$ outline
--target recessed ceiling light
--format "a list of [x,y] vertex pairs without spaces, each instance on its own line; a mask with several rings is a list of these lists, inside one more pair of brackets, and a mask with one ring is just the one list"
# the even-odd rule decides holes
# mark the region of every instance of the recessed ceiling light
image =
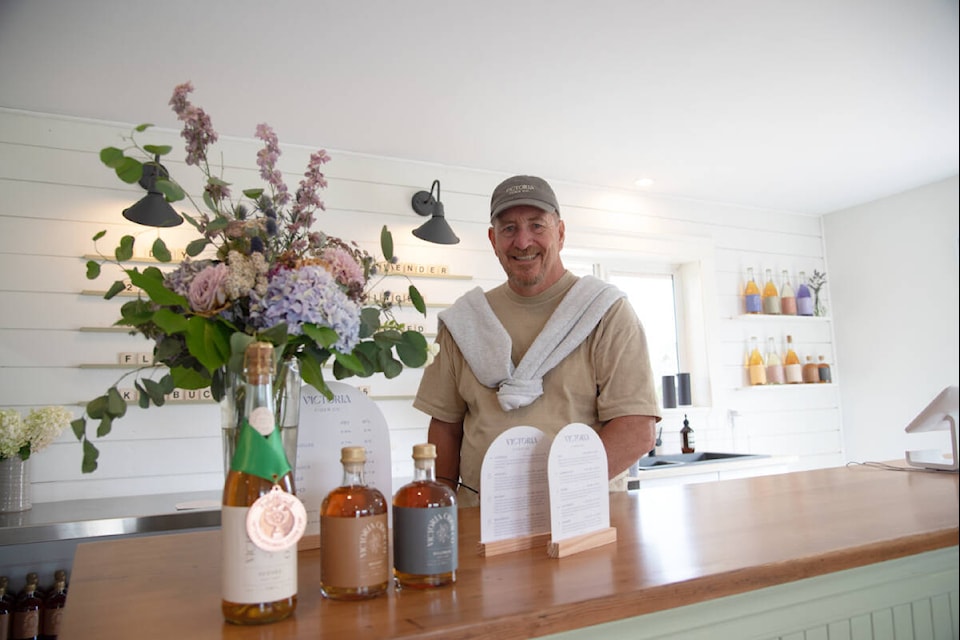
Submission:
[[647,189],[653,186],[654,180],[650,178],[642,178],[635,181],[634,185],[641,189]]

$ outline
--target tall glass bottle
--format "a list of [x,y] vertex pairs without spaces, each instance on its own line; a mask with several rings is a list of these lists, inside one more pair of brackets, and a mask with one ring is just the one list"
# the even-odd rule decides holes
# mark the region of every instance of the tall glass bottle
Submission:
[[13,622],[10,635],[11,640],[35,640],[39,637],[40,629],[40,620],[42,605],[42,599],[39,592],[36,573],[31,573],[24,588],[20,593],[14,607]]
[[750,337],[750,348],[748,358],[748,367],[749,381],[751,385],[764,385],[767,381],[766,376],[765,363],[759,349],[758,342],[756,337]]
[[806,276],[804,271],[799,271],[799,283],[796,291],[797,313],[801,316],[812,316],[814,313],[814,306],[812,293],[808,285]]
[[430,588],[455,583],[458,563],[458,516],[455,492],[446,485],[437,481],[435,475],[436,446],[428,443],[413,446],[414,474],[413,481],[403,486],[395,493],[393,502],[394,577],[400,588]]
[[223,491],[222,524],[222,612],[226,621],[237,624],[259,624],[277,621],[293,615],[297,605],[297,544],[306,526],[306,511],[295,494],[292,470],[284,452],[281,435],[276,426],[273,389],[274,367],[274,348],[270,343],[254,342],[247,347],[244,355],[245,377],[244,397],[245,407],[235,452]]
[[366,455],[364,447],[342,447],[343,480],[340,486],[329,493],[323,500],[320,510],[321,559],[321,593],[328,598],[338,600],[358,600],[376,597],[386,592],[390,575],[388,552],[388,533],[387,502],[380,491],[367,485],[364,478]]
[[765,270],[765,283],[762,294],[763,313],[768,314],[777,315],[781,314],[781,304],[779,292],[774,282],[771,269]]
[[747,268],[747,280],[744,291],[746,313],[751,314],[758,314],[762,312],[761,294],[760,290],[754,278],[753,267]]
[[799,357],[794,348],[792,336],[788,334],[787,339],[787,349],[783,359],[784,365],[785,380],[789,384],[803,383],[802,365]]
[[55,572],[54,584],[44,601],[43,607],[41,640],[56,640],[59,635],[62,616],[66,601],[67,588],[66,571],[61,569]]
[[783,364],[776,347],[775,342],[773,337],[768,337],[765,359],[765,371],[768,384],[784,384],[785,380],[785,374]]
[[781,312],[785,315],[797,315],[797,304],[795,291],[790,282],[789,275],[787,270],[783,270],[781,280]]
[[681,452],[685,454],[695,452],[695,445],[694,432],[689,423],[687,415],[685,413],[683,423],[683,427],[681,430]]

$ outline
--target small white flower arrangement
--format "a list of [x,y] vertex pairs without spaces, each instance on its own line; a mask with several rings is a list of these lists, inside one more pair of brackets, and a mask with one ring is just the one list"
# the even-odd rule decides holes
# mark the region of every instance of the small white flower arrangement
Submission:
[[0,409],[0,460],[17,457],[25,461],[32,455],[44,449],[56,439],[73,419],[73,415],[66,409],[56,405],[31,410],[24,418],[16,409]]

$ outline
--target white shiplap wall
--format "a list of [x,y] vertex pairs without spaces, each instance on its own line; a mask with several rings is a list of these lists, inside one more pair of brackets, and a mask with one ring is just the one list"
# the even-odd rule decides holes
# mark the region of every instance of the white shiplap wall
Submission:
[[[113,363],[120,351],[149,351],[152,345],[140,337],[82,330],[109,326],[118,316],[119,301],[108,302],[82,291],[107,288],[110,278],[86,281],[83,256],[93,253],[92,235],[106,229],[99,249],[110,254],[119,236],[131,232],[147,247],[158,231],[127,224],[119,212],[143,194],[139,187],[122,185],[97,159],[102,146],[121,146],[132,126],[0,109],[0,340],[0,406],[20,409],[61,403],[80,413],[79,403],[100,394],[123,374],[121,370],[83,368],[86,363]],[[688,408],[700,448],[801,456],[797,469],[841,464],[842,444],[838,386],[743,390],[743,358],[747,338],[793,334],[802,355],[822,353],[834,363],[830,320],[743,319],[739,293],[746,268],[812,272],[825,267],[819,218],[712,203],[661,198],[555,182],[567,228],[567,251],[579,257],[612,252],[636,257],[638,263],[652,258],[694,261],[703,269],[703,287],[698,299],[706,314],[704,376],[693,385],[698,407]],[[376,255],[380,226],[390,226],[400,261],[448,265],[453,273],[472,277],[461,280],[416,279],[431,306],[426,321],[405,312],[400,318],[435,332],[437,311],[471,287],[490,288],[502,282],[502,273],[486,239],[488,197],[503,174],[331,151],[325,212],[318,222],[323,231],[356,241]],[[170,405],[145,411],[133,407],[101,443],[100,469],[92,475],[80,474],[81,449],[69,431],[33,460],[34,502],[220,488],[222,480],[218,407],[211,405]],[[410,407],[420,372],[406,371],[396,379],[352,380],[369,387],[390,425],[395,477],[407,476],[410,445],[425,439],[428,417]],[[447,217],[462,241],[450,248],[421,242],[409,233],[423,221],[409,208],[412,193],[427,188],[439,178]],[[240,188],[261,185],[254,159],[260,142],[250,139],[224,139],[219,142],[227,179]],[[294,188],[313,148],[282,141],[281,167],[289,185]],[[174,146],[173,158],[183,158],[177,130],[152,129],[140,141]],[[193,193],[199,192],[199,171],[169,159],[165,165]],[[677,448],[682,411],[670,410],[663,421],[666,449]],[[177,229],[159,231],[169,246],[183,246],[191,233],[187,224]],[[403,291],[406,282],[391,279],[383,287]]]

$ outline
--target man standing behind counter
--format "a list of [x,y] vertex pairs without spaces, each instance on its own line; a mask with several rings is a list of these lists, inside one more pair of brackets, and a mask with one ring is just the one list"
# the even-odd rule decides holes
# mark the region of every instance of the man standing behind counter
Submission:
[[413,406],[431,416],[427,440],[437,446],[436,476],[458,488],[459,506],[477,506],[481,466],[488,447],[499,434],[512,426],[531,425],[552,436],[569,423],[582,422],[597,430],[607,453],[609,477],[614,479],[654,446],[654,424],[660,419],[645,335],[637,316],[621,291],[591,276],[579,278],[565,269],[560,256],[566,234],[555,193],[546,181],[532,176],[513,176],[496,187],[491,198],[489,240],[507,276],[507,282],[485,293],[476,287],[439,314],[438,342],[441,351],[424,373]]

